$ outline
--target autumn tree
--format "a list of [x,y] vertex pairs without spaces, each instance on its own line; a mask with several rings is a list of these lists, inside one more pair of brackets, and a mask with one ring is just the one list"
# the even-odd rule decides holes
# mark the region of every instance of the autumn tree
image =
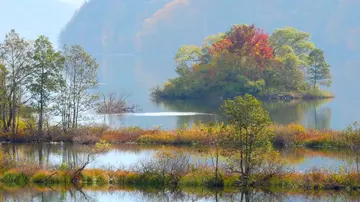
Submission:
[[309,82],[313,85],[314,89],[319,84],[328,86],[331,85],[331,81],[330,66],[325,60],[324,54],[322,50],[318,49],[314,49],[309,55],[309,65],[308,74]]
[[39,36],[35,43],[33,59],[35,63],[32,68],[33,73],[32,82],[29,87],[36,107],[38,112],[38,134],[40,135],[40,139],[43,135],[44,116],[49,107],[52,95],[57,93],[60,87],[61,83],[61,72],[63,68],[64,62],[63,55],[59,52],[54,50],[52,44],[47,37],[43,36]]
[[253,25],[234,25],[231,29],[223,38],[223,39],[213,44],[211,52],[217,52],[226,50],[228,52],[233,53],[240,57],[254,57],[258,63],[263,66],[266,60],[272,57],[272,49],[269,42],[269,36],[262,30],[257,28]]
[[75,45],[70,47],[66,46],[64,48],[63,53],[65,61],[64,63],[63,80],[61,85],[60,92],[57,99],[58,101],[56,107],[58,114],[61,115],[63,128],[65,130],[73,128],[77,128],[80,117],[82,113],[87,111],[93,107],[93,105],[97,98],[97,96],[89,92],[89,91],[97,86],[97,78],[98,64],[92,56],[85,52],[83,48],[77,45]]
[[240,174],[240,183],[245,186],[249,185],[251,180],[250,178],[257,166],[259,166],[263,159],[263,154],[271,150],[272,146],[271,145],[270,138],[273,132],[269,129],[270,119],[269,114],[261,106],[261,102],[251,95],[247,94],[248,95],[236,97],[232,100],[226,100],[221,108],[228,120],[228,121],[235,129],[229,137],[227,141],[232,143],[232,146],[237,153],[233,157],[229,158],[229,171]]

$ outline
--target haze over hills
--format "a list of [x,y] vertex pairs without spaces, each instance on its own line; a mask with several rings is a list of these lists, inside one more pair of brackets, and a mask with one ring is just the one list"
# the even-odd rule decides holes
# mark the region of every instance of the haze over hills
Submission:
[[[341,88],[348,86],[345,90],[351,90],[349,82],[354,81],[354,76],[359,73],[360,62],[358,58],[360,54],[360,22],[355,19],[360,19],[359,7],[360,9],[360,0],[306,0],[298,1],[276,0],[269,1],[265,0],[170,0],[92,0],[84,4],[64,29],[60,37],[60,43],[72,44],[76,43],[82,45],[89,51],[98,55],[99,60],[102,65],[102,79],[111,82],[112,78],[118,81],[138,80],[145,87],[161,83],[169,77],[174,76],[174,64],[172,59],[179,46],[186,44],[200,44],[205,37],[211,34],[227,31],[232,24],[254,24],[269,33],[278,28],[289,26],[311,33],[312,39],[318,47],[325,51],[327,59],[332,66],[334,78],[334,89],[336,95],[342,94]],[[124,53],[137,56],[141,55],[141,59],[120,59],[129,56],[115,57]],[[131,83],[135,86],[140,83]],[[137,62],[137,67],[132,65]],[[103,66],[107,62],[107,67]],[[112,55],[112,59],[108,58]]]

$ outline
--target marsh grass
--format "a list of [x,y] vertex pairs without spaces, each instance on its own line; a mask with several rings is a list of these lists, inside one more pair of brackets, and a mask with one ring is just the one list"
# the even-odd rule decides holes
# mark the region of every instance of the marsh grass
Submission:
[[[360,190],[360,174],[355,171],[340,170],[339,172],[332,172],[325,170],[312,169],[304,173],[290,172],[277,174],[272,176],[263,183],[251,185],[250,187],[255,188],[270,187],[274,189],[297,190],[313,190],[317,191],[324,190]],[[115,171],[111,171],[95,169],[88,169],[83,171],[83,175],[79,183],[86,187],[108,187],[109,185],[117,187],[133,187],[134,189],[150,187],[157,188],[173,186],[168,179],[164,181],[160,173],[138,173],[130,171],[121,170]],[[32,175],[28,175],[16,169],[11,169],[1,174],[0,179],[1,183],[10,188],[22,187],[33,184],[39,187],[54,186],[71,186],[71,176],[67,173],[63,171],[51,170],[40,170]],[[178,187],[187,188],[214,188],[210,182],[213,178],[213,173],[208,169],[198,169],[192,171],[181,177]],[[234,174],[224,174],[222,177],[224,185],[222,189],[229,189],[238,187],[239,176]],[[254,174],[253,179],[258,177]]]
[[[149,129],[142,129],[138,127],[132,127],[115,129],[111,129],[103,125],[96,125],[82,126],[75,130],[71,130],[66,133],[56,127],[51,127],[48,131],[44,141],[53,142],[68,142],[82,144],[95,144],[103,140],[113,144],[126,143],[148,144],[167,145],[209,145],[213,144],[215,139],[220,137],[225,140],[228,135],[233,133],[235,129],[231,125],[215,124],[198,124],[189,128],[170,130],[164,130],[159,128]],[[274,136],[270,139],[274,146],[281,147],[288,147],[301,146],[309,148],[354,148],[354,142],[360,141],[360,131],[359,126],[355,124],[350,126],[343,130],[323,130],[307,129],[303,126],[299,124],[280,125],[274,124],[270,126],[272,131],[274,131]],[[21,142],[31,142],[36,140],[36,136],[21,134],[23,135],[16,135],[11,137],[4,134],[0,136],[0,141]],[[227,144],[231,145],[232,141],[226,142],[222,144],[225,148]]]

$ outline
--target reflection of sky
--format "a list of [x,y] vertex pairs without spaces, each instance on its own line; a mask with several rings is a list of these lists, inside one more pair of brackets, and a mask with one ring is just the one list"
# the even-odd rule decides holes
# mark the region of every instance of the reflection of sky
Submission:
[[[147,160],[147,159],[152,157],[155,151],[151,150],[144,150],[139,152],[127,151],[112,150],[107,152],[106,152],[96,156],[96,157],[95,161],[88,165],[88,168],[128,168],[137,163],[143,160]],[[51,153],[49,156],[49,165],[61,165],[62,161],[62,154],[57,154]],[[79,153],[77,153],[79,161],[85,160],[87,156],[87,154]]]
[[338,159],[331,158],[327,157],[317,156],[313,156],[309,157],[305,157],[304,161],[302,162],[291,166],[294,170],[299,171],[305,172],[306,171],[313,168],[322,169],[326,169],[332,171],[338,171],[340,167],[340,166],[350,168],[355,168],[355,165],[353,164],[348,165],[350,164],[348,162]]
[[251,201],[282,201],[286,202],[319,201],[339,201],[356,200],[360,197],[356,195],[347,195],[343,193],[324,194],[298,193],[277,193],[271,194],[271,192],[262,192],[255,190],[249,192],[246,196],[239,191],[235,193],[218,193],[207,190],[202,190],[198,189],[192,193],[186,192],[180,189],[176,189],[174,193],[170,189],[166,190],[162,190],[146,192],[146,190],[133,190],[131,189],[125,190],[95,191],[84,189],[81,192],[74,189],[72,191],[56,192],[50,192],[36,193],[36,189],[35,191],[11,192],[3,191],[7,201],[32,201],[36,202],[47,201],[92,201],[121,202],[135,202],[152,201],[156,202],[163,201],[197,201],[201,202],[214,201],[245,201],[244,199]]

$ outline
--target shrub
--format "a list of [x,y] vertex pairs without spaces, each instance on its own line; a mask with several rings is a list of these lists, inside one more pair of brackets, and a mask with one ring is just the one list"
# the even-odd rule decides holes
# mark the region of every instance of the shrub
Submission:
[[94,144],[100,140],[101,136],[108,128],[107,126],[103,126],[103,125],[98,126],[94,125],[96,126],[83,126],[77,129],[74,129],[68,132],[68,135],[72,136],[72,141],[76,143],[83,144]]
[[302,125],[298,124],[290,124],[288,125],[272,125],[275,134],[272,141],[273,143],[274,144],[278,146],[290,146],[296,144],[297,139],[296,137],[301,134],[303,134],[306,132],[304,127]]
[[153,133],[146,133],[138,138],[136,141],[139,143],[152,144],[156,143],[157,144],[175,144],[177,139],[177,138],[176,134],[164,131],[159,131],[161,132]]
[[16,170],[9,170],[4,173],[1,179],[2,182],[6,184],[15,184],[17,185],[24,186],[28,183],[29,179],[23,172],[20,172]]
[[107,130],[102,134],[101,139],[104,140],[108,141],[112,143],[118,143],[135,142],[144,132],[143,130],[137,127],[131,127],[122,129],[114,130]]
[[84,170],[82,173],[82,177],[81,182],[85,184],[94,184],[101,185],[109,183],[110,178],[108,173],[106,171],[98,169],[90,169],[88,170]]

